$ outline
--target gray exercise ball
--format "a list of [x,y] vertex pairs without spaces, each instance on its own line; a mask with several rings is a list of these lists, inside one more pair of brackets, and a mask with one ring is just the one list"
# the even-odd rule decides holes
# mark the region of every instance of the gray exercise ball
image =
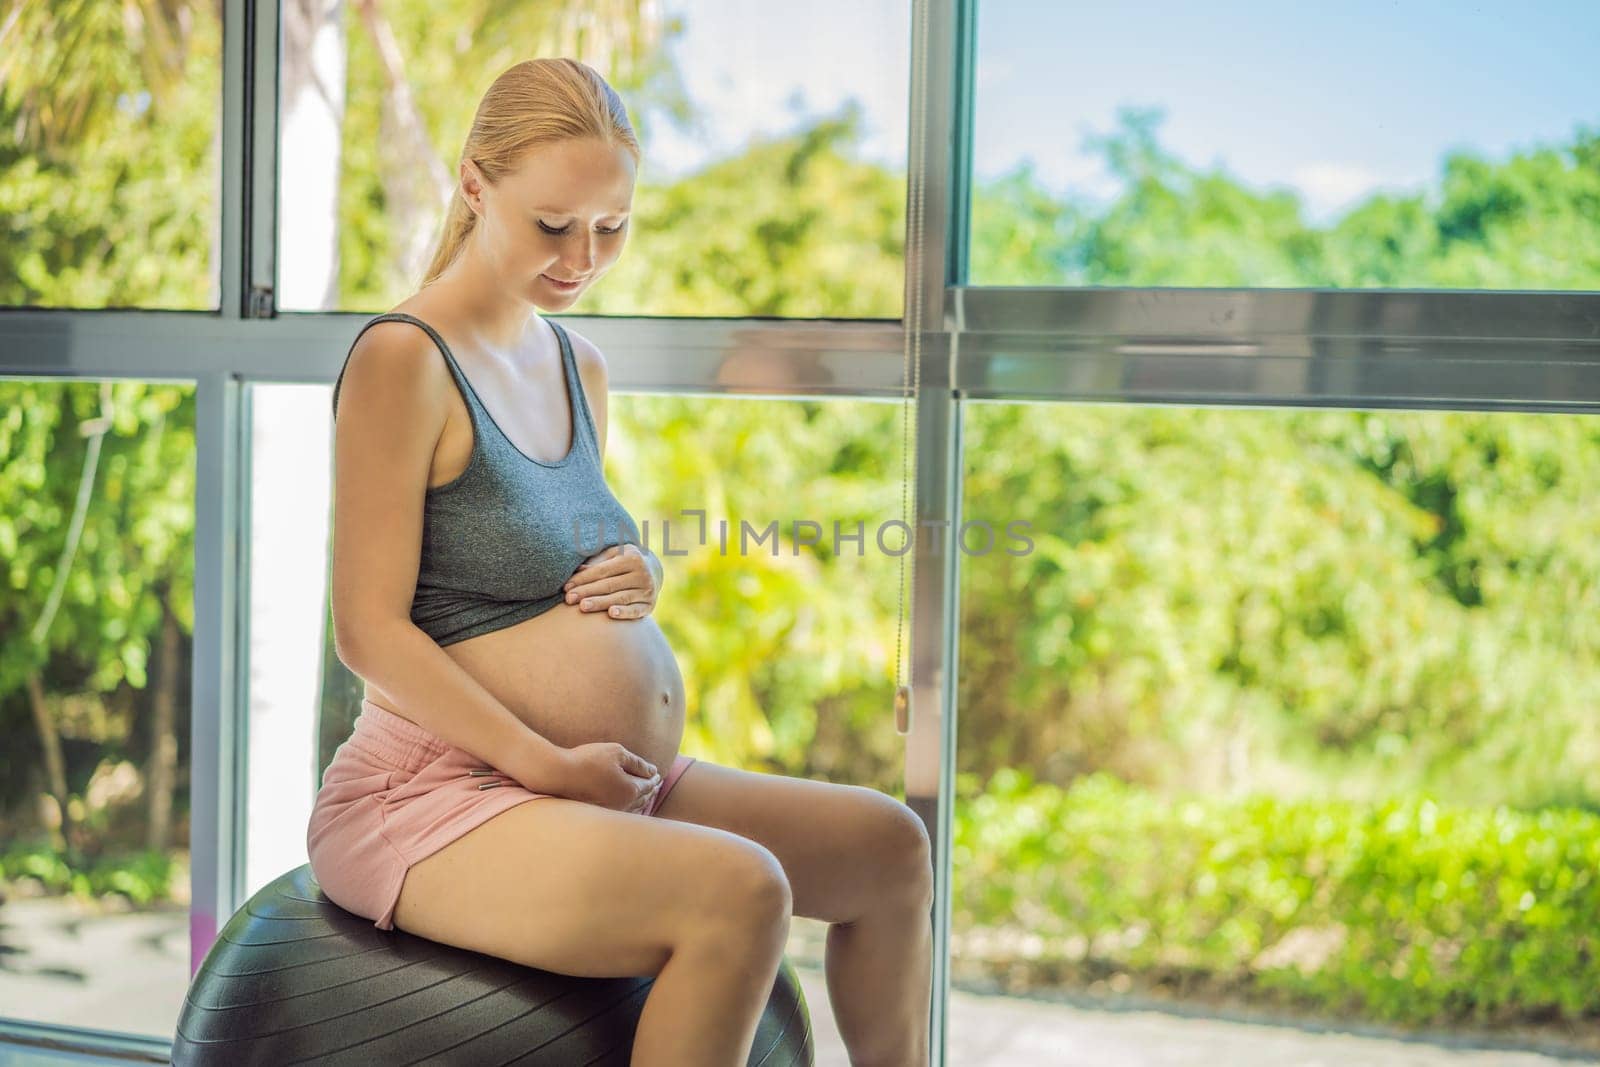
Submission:
[[[628,1065],[640,1013],[653,977],[589,978],[566,976],[420,938],[400,930],[384,931],[327,900],[306,864],[287,873],[259,891],[226,924],[191,982],[178,1023],[171,1061],[176,1065],[384,1065],[420,1063],[477,1065]],[[761,1019],[748,1063],[768,1067],[812,1065],[814,1053],[808,1011],[791,963],[783,960]]]

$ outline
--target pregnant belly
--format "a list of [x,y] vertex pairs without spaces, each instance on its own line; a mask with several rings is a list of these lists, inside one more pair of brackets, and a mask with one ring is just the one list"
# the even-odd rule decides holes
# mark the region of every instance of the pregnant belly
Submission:
[[684,687],[676,660],[658,624],[648,615],[638,619],[614,619],[602,612],[584,612],[563,602],[530,620],[450,645],[443,649],[531,729],[566,749],[593,742],[615,741],[654,764],[664,776],[678,752],[684,726]]

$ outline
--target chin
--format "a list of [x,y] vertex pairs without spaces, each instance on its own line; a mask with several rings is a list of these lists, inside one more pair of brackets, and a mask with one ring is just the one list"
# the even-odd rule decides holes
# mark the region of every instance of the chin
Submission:
[[553,295],[543,291],[539,283],[535,283],[529,295],[529,302],[542,311],[558,310],[567,308],[577,294],[570,296]]

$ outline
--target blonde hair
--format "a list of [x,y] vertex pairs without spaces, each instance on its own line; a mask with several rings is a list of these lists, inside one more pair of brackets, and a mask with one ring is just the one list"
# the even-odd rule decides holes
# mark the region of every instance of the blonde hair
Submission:
[[[594,138],[629,151],[637,166],[642,152],[621,99],[601,75],[587,64],[570,58],[541,58],[521,61],[498,76],[483,95],[463,147],[460,161],[472,160],[491,185],[515,169],[525,152],[534,146],[571,139]],[[465,200],[458,180],[449,206],[440,243],[431,258],[421,285],[431,284],[455,260],[478,219]]]

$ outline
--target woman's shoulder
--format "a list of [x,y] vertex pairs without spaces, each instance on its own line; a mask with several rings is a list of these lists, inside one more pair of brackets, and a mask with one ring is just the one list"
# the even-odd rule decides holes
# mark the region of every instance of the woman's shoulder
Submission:
[[441,333],[454,334],[459,323],[457,315],[452,312],[450,308],[439,301],[426,299],[420,294],[414,294],[396,305],[388,311],[373,315],[374,319],[392,315],[402,315],[421,321]]
[[347,355],[335,385],[333,400],[335,414],[339,411],[341,394],[352,394],[373,399],[380,408],[392,410],[398,400],[410,406],[432,400],[450,388],[451,374],[438,345],[429,333],[396,318],[377,321],[382,315],[375,315],[362,330]]
[[563,323],[562,328],[568,336],[577,368],[586,386],[591,389],[604,387],[607,382],[607,367],[605,359],[599,348],[590,340],[571,326]]

